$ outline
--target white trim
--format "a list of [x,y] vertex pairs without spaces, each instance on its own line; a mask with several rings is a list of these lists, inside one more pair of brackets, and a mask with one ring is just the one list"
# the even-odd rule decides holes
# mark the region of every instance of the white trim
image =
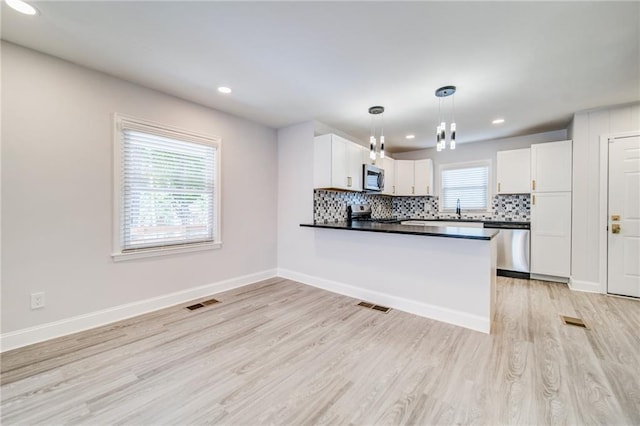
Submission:
[[[113,169],[112,190],[113,198],[112,203],[113,207],[112,218],[113,227],[112,232],[112,260],[117,261],[173,254],[220,248],[222,244],[221,193],[222,183],[221,179],[222,159],[222,141],[220,137],[197,133],[192,131],[118,113],[113,113]],[[120,221],[122,214],[121,207],[122,193],[121,168],[123,159],[121,154],[123,141],[122,136],[123,128],[145,131],[152,131],[156,134],[167,137],[194,143],[215,147],[216,151],[215,159],[214,203],[215,241],[205,244],[195,244],[187,248],[186,245],[167,246],[147,249],[134,252],[123,252],[121,245],[121,225]]]
[[570,290],[584,292],[595,293],[599,293],[599,294],[603,293],[601,286],[599,282],[593,282],[577,280],[570,278],[568,285]]
[[570,280],[568,277],[564,277],[549,275],[531,273],[529,278],[536,280],[561,283],[568,284]]
[[640,131],[636,131],[624,132],[600,135],[600,202],[599,213],[600,217],[599,224],[599,268],[600,272],[599,277],[599,287],[601,293],[608,293],[608,219],[609,215],[608,208],[608,178],[609,156],[608,144],[610,139],[615,139],[640,136]]
[[474,315],[459,311],[419,302],[396,296],[346,284],[285,269],[278,268],[277,276],[336,293],[386,306],[416,315],[455,325],[489,334],[490,329],[490,320]]
[[[470,214],[475,214],[480,215],[488,213],[491,213],[492,200],[494,195],[493,192],[493,163],[492,159],[485,159],[483,160],[478,160],[462,162],[439,164],[438,167],[438,181],[437,196],[442,200],[442,172],[446,170],[468,168],[483,166],[487,166],[488,170],[487,183],[487,210],[463,210]],[[438,211],[441,213],[448,213],[455,212],[455,210],[443,210],[444,202],[439,202]]]
[[117,262],[137,259],[144,258],[175,254],[217,249],[222,246],[222,241],[212,242],[188,244],[180,246],[168,246],[156,248],[152,248],[123,252],[113,253],[111,254],[113,261]]
[[35,343],[70,334],[101,326],[196,299],[247,285],[266,279],[276,277],[276,268],[233,278],[185,290],[126,304],[65,319],[7,333],[0,334],[0,352],[6,351]]

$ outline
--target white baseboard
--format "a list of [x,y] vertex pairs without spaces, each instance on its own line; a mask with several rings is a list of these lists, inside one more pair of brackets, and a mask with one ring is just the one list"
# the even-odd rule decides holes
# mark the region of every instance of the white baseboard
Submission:
[[289,270],[279,268],[276,272],[278,276],[336,293],[386,306],[413,314],[489,334],[490,328],[490,320],[474,315],[433,305],[422,303],[396,296],[321,278]]
[[554,282],[562,283],[566,284],[569,282],[569,278],[565,277],[537,274],[531,273],[530,276],[531,279],[543,281]]
[[594,282],[578,280],[571,278],[569,281],[568,285],[571,290],[584,292],[597,293],[605,293],[598,282]]
[[6,351],[39,342],[93,328],[171,306],[236,288],[276,276],[276,269],[271,269],[234,278],[169,294],[98,311],[36,326],[6,333],[0,335],[0,352]]

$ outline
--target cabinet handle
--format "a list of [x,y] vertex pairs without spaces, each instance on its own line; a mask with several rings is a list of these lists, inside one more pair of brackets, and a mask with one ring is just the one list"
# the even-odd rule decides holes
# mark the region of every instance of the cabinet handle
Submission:
[[415,188],[416,187],[412,186],[412,194],[415,194]]
[[536,185],[535,180],[532,180],[532,190],[535,190],[536,189]]
[[352,177],[347,177],[347,186],[350,187],[352,186]]
[[430,192],[430,187],[428,184],[427,189],[427,194],[431,193]]
[[499,181],[498,186],[498,192],[502,191],[501,190],[501,184]]
[[535,205],[535,195],[532,195],[532,205]]
[[395,185],[393,185],[392,188],[392,192],[394,195],[396,190],[395,189]]

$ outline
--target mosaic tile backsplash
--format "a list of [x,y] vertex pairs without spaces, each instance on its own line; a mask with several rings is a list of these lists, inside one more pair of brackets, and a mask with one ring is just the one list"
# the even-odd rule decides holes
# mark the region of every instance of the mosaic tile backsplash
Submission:
[[347,220],[347,206],[351,204],[370,204],[372,207],[372,217],[377,218],[392,218],[392,197],[383,195],[354,192],[347,192],[320,190],[314,190],[314,222],[319,223],[338,222]]
[[[322,190],[314,190],[314,222],[319,223],[325,223],[347,221],[347,205],[352,204],[370,204],[372,208],[372,217],[377,218],[386,218],[438,219],[455,218],[456,214],[446,213],[439,213],[438,208],[438,197],[427,196],[405,197],[393,197],[385,195],[353,192],[346,192]],[[530,194],[511,194],[509,195],[495,195],[492,204],[492,214],[468,214],[463,211],[463,217],[487,220],[512,221],[530,221]]]

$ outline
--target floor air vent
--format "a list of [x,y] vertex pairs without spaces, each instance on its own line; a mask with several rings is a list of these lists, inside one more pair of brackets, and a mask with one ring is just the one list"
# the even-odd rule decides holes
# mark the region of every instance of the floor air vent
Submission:
[[565,316],[562,315],[560,316],[564,324],[569,325],[580,327],[587,329],[589,329],[585,323],[582,319],[573,317]]
[[220,301],[216,299],[210,299],[186,307],[186,309],[191,311],[218,303],[220,303]]
[[383,306],[361,301],[356,305],[362,307],[379,311],[384,313],[388,313],[391,309],[388,307]]
[[201,303],[196,303],[198,304],[191,305],[186,307],[186,309],[193,311],[194,310],[204,307],[205,305]]

